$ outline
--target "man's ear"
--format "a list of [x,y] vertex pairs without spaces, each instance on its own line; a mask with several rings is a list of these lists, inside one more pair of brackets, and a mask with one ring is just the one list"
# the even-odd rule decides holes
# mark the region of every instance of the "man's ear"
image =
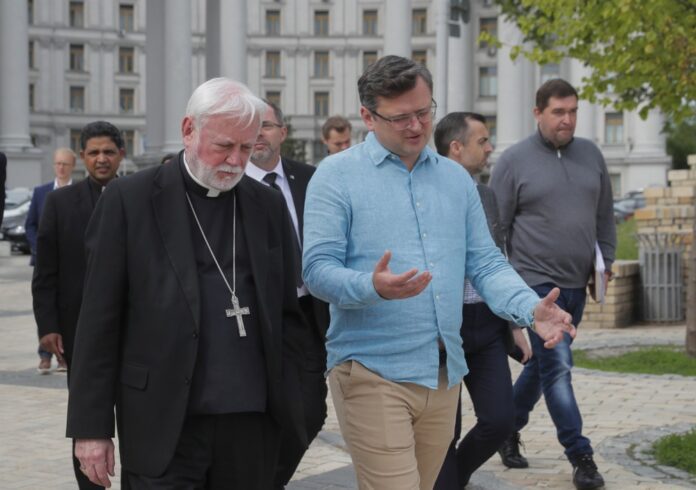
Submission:
[[374,116],[365,106],[361,106],[360,111],[360,115],[362,119],[368,130],[373,131],[375,123]]

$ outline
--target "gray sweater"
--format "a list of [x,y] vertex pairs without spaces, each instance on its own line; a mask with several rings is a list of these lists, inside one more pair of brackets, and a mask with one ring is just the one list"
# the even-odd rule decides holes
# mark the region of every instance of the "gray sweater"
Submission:
[[506,246],[511,263],[528,285],[533,286],[550,282],[562,288],[584,288],[592,271],[595,254],[595,242],[599,243],[606,266],[610,268],[615,258],[616,234],[613,212],[613,200],[608,171],[600,150],[590,140],[575,138],[564,147],[556,149],[537,132],[504,151],[493,168],[489,186],[495,191],[499,206],[502,230],[506,237]]

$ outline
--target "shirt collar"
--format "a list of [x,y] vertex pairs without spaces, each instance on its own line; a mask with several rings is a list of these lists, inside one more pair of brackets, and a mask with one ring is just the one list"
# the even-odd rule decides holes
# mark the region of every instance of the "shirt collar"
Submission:
[[277,173],[277,179],[282,180],[286,178],[282,164],[282,158],[279,158],[277,164],[272,170],[268,171],[257,166],[253,162],[249,161],[244,172],[248,175],[258,181],[262,181],[265,176],[269,173]]
[[[391,158],[400,162],[400,157],[392,153],[379,142],[373,132],[369,132],[365,139],[365,147],[368,154],[375,166],[378,166],[386,160]],[[433,150],[427,146],[421,151],[421,152],[413,168],[420,163],[429,160],[434,163],[438,162],[437,156]]]
[[[54,183],[53,188],[54,190],[59,188],[61,187],[58,182],[57,177],[55,180],[54,178]],[[72,179],[71,179],[63,186],[68,186],[72,184]]]

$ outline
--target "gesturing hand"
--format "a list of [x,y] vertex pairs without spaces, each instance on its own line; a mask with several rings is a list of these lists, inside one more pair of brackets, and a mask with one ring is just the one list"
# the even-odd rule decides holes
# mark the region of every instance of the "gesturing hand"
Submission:
[[374,269],[373,276],[373,284],[377,292],[382,298],[389,299],[402,299],[418,295],[425,289],[432,279],[432,276],[427,270],[418,275],[418,269],[414,268],[400,274],[396,274],[392,273],[388,265],[392,255],[388,249],[377,263]]
[[552,348],[563,340],[563,332],[567,332],[574,339],[576,335],[576,330],[572,324],[572,316],[559,307],[555,303],[560,294],[560,288],[553,288],[536,306],[534,311],[535,331],[545,341],[544,348]]

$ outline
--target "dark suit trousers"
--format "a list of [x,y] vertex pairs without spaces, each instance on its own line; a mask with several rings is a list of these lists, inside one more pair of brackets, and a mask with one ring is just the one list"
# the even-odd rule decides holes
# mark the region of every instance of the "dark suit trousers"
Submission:
[[188,490],[192,489],[219,490],[267,490],[271,488],[273,469],[277,456],[280,433],[279,427],[269,414],[262,413],[235,413],[218,415],[189,415],[185,420],[173,459],[162,476],[150,477],[139,475],[123,470],[123,479],[129,483],[123,487],[131,490]]
[[[308,295],[298,299],[308,325],[313,325],[302,342],[306,349],[306,354],[303,360],[299,376],[301,384],[301,392],[305,424],[308,444],[314,439],[321,429],[327,416],[327,407],[326,403],[327,387],[324,373],[326,369],[326,351],[324,341],[314,327],[316,323],[313,306],[313,298]],[[281,489],[290,481],[307,448],[289,434],[285,432],[282,437],[279,458],[275,476],[274,488]]]
[[485,303],[464,304],[461,333],[469,372],[463,379],[472,401],[477,419],[477,424],[467,433],[455,451],[455,446],[461,434],[461,401],[458,406],[454,437],[434,489],[439,490],[460,490],[462,485],[466,483],[474,472],[493,455],[513,430],[514,416],[512,401],[512,385],[505,340],[508,323],[492,313]]

